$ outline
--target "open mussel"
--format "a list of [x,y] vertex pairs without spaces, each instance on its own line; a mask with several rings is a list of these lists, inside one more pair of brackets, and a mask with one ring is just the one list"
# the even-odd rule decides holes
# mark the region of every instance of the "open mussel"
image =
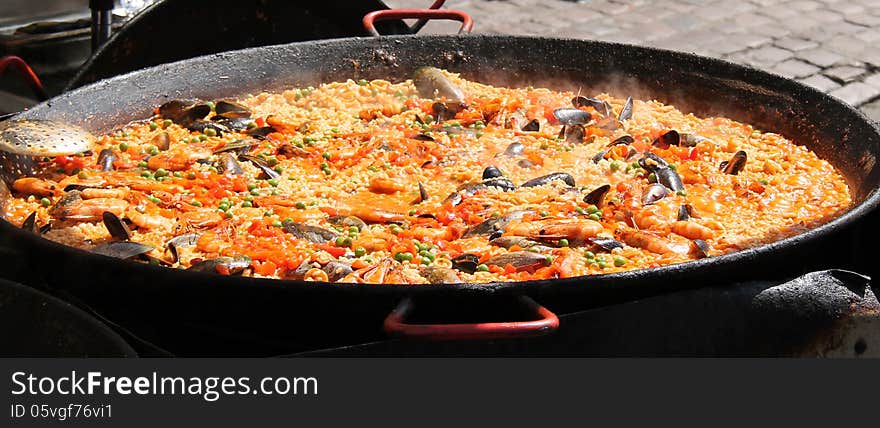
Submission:
[[39,228],[36,219],[36,212],[34,211],[24,220],[21,226],[22,229],[30,232],[42,234],[48,232],[51,228],[51,223],[48,223],[40,227]]
[[275,179],[280,177],[280,173],[276,171],[265,161],[257,157],[248,155],[241,154],[238,156],[238,160],[243,161],[248,161],[260,169],[265,176],[269,179]]
[[677,220],[682,221],[690,219],[691,217],[695,217],[693,207],[689,204],[682,204],[679,208],[677,215]]
[[518,246],[522,248],[540,248],[538,249],[546,248],[540,242],[524,237],[510,235],[512,236],[501,236],[490,240],[490,244],[508,249],[514,246]]
[[191,247],[196,245],[201,235],[197,233],[190,233],[188,234],[178,235],[165,243],[165,248],[172,254],[172,263],[177,263],[179,260],[179,248],[184,247]]
[[686,147],[694,147],[698,144],[702,142],[709,142],[710,140],[702,136],[696,134],[684,133],[680,133],[680,145]]
[[221,153],[218,157],[216,164],[217,171],[222,174],[241,175],[244,173],[236,158],[233,154],[226,152],[228,153]]
[[668,148],[673,145],[677,146],[680,145],[681,139],[680,134],[675,130],[671,130],[664,133],[654,140],[652,143],[653,146],[658,147],[664,149]]
[[473,254],[464,253],[456,257],[451,260],[453,268],[466,273],[473,274],[476,270],[479,263],[479,257]]
[[102,213],[102,221],[108,231],[113,238],[118,241],[126,241],[130,240],[131,232],[129,228],[125,222],[112,212],[106,211]]
[[431,284],[453,284],[463,282],[455,270],[438,266],[424,266],[419,269],[419,274]]
[[698,259],[705,258],[709,256],[710,247],[708,243],[703,240],[699,239],[694,239],[691,243],[689,251],[690,256]]
[[720,165],[720,170],[727,174],[736,175],[744,169],[747,159],[747,153],[744,151],[738,151],[733,156],[730,161],[723,161]]
[[326,273],[328,277],[328,281],[334,282],[344,277],[353,272],[352,268],[349,264],[338,261],[331,261],[322,267],[322,270]]
[[540,267],[549,266],[550,262],[547,256],[541,254],[528,251],[520,251],[499,255],[488,259],[485,264],[503,267],[510,265],[519,271],[535,269]]
[[250,136],[259,140],[265,140],[269,134],[277,131],[274,127],[270,126],[264,126],[262,127],[257,127],[249,129],[245,133]]
[[540,123],[537,119],[533,119],[525,123],[521,128],[522,131],[531,132],[535,132],[540,131]]
[[625,244],[612,238],[600,238],[588,238],[587,241],[592,245],[594,249],[610,252],[617,248],[622,248]]
[[222,147],[214,151],[215,154],[219,153],[228,152],[232,152],[237,155],[241,155],[245,154],[253,147],[260,144],[258,140],[254,139],[241,139],[231,142],[227,143]]
[[188,127],[195,121],[205,119],[211,112],[211,107],[207,104],[194,100],[171,100],[159,106],[159,115],[165,119],[167,119],[181,126]]
[[92,249],[91,252],[102,255],[122,259],[127,259],[143,255],[153,250],[153,247],[145,244],[128,241],[112,241],[97,246]]
[[628,97],[618,117],[618,121],[622,122],[631,119],[633,114],[633,101],[632,97]]
[[502,172],[496,167],[494,166],[490,166],[486,168],[485,168],[482,174],[482,179],[486,180],[487,179],[491,179],[495,178],[500,177],[502,176]]
[[525,146],[521,143],[517,142],[513,142],[506,147],[503,155],[511,157],[519,156],[523,153]]
[[228,119],[232,119],[249,118],[252,114],[249,108],[233,101],[225,100],[220,100],[215,103],[215,109],[214,109],[216,117],[220,117]]
[[570,174],[562,172],[556,172],[543,176],[531,179],[523,183],[520,187],[532,187],[544,185],[549,184],[550,182],[558,180],[563,182],[567,185],[572,187],[576,185],[574,178]]
[[97,163],[101,170],[102,171],[111,171],[114,169],[113,164],[117,159],[117,156],[113,150],[108,148],[109,149],[104,149],[99,152]]
[[240,275],[251,266],[251,258],[245,255],[240,255],[233,257],[223,256],[198,262],[189,267],[188,270],[200,272],[218,273],[224,275]]
[[583,125],[576,124],[574,125],[565,125],[562,131],[563,137],[566,143],[571,144],[581,144],[584,142],[586,134],[586,130]]
[[655,172],[659,169],[669,167],[669,163],[665,160],[659,156],[653,153],[647,152],[643,154],[643,157],[638,160],[638,164],[643,168],[649,172]]
[[632,136],[628,135],[624,135],[620,137],[619,137],[612,141],[607,145],[607,147],[611,147],[619,145],[628,145],[633,143],[634,142],[634,138]]
[[209,129],[213,131],[217,135],[221,135],[225,133],[231,132],[231,130],[220,122],[210,121],[199,119],[193,121],[184,127],[191,131],[204,133]]
[[587,194],[583,199],[585,203],[594,205],[598,207],[601,206],[606,194],[608,193],[611,187],[608,183],[604,185],[600,186]]
[[656,183],[647,187],[643,193],[641,201],[643,205],[651,205],[664,198],[669,194],[665,186]]
[[573,106],[577,108],[587,106],[594,108],[596,112],[604,116],[608,116],[613,110],[612,106],[605,101],[594,98],[579,96],[575,96],[571,101]]
[[684,186],[680,177],[676,170],[667,167],[657,169],[654,173],[659,183],[674,192],[678,192],[684,190]]
[[335,232],[315,226],[294,222],[291,220],[287,219],[282,222],[282,227],[285,232],[289,233],[297,238],[306,240],[315,243],[324,243],[336,239],[337,235]]
[[590,122],[591,116],[589,112],[574,108],[561,108],[553,111],[554,117],[562,124],[566,126],[579,125],[584,125]]
[[464,92],[447,78],[440,69],[433,67],[420,67],[414,71],[412,79],[415,87],[422,98],[428,98],[432,99],[443,98],[453,103],[464,105]]
[[503,232],[506,227],[511,221],[520,220],[527,214],[533,214],[534,210],[517,210],[501,216],[490,218],[466,230],[462,237],[463,238],[491,235],[497,232]]

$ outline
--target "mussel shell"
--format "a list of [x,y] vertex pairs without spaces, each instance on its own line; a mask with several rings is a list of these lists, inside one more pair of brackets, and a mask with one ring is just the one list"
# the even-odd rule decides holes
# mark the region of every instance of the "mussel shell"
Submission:
[[244,172],[233,154],[226,152],[220,154],[218,158],[216,167],[219,172],[224,174],[227,173],[233,175],[242,175]]
[[655,183],[646,188],[643,193],[641,201],[643,205],[651,205],[664,198],[669,194],[665,186]]
[[282,222],[282,229],[299,239],[303,239],[315,243],[325,243],[336,239],[337,235],[335,232],[315,226],[294,222],[290,220],[286,220]]
[[438,68],[432,67],[420,67],[414,71],[412,79],[414,85],[422,98],[444,98],[451,101],[464,104],[464,92],[447,78]]
[[62,218],[66,216],[66,212],[68,207],[82,200],[82,196],[80,190],[71,190],[64,194],[49,210],[49,214],[53,217],[58,218]]
[[418,203],[424,202],[425,201],[429,199],[429,195],[426,189],[423,184],[419,181],[418,184],[419,194],[419,198],[417,202]]
[[675,192],[683,190],[684,188],[682,181],[678,173],[674,169],[666,167],[668,168],[660,168],[655,171],[654,172],[659,183]]
[[571,101],[573,106],[577,108],[578,107],[588,106],[592,107],[599,113],[604,116],[608,116],[611,111],[612,113],[612,107],[605,101],[594,98],[579,96],[575,96]]
[[583,199],[584,203],[595,205],[599,207],[604,199],[605,196],[609,191],[611,187],[609,183],[604,185],[600,186],[587,194]]
[[622,122],[628,120],[632,118],[633,110],[633,101],[632,97],[628,97],[618,117],[618,121]]
[[254,139],[242,139],[227,143],[222,147],[214,151],[214,153],[234,152],[239,155],[246,154],[250,148],[260,144],[258,140]]
[[451,260],[453,268],[466,273],[473,274],[476,270],[479,263],[479,257],[475,255],[466,253],[460,255],[456,257]]
[[680,145],[681,139],[680,134],[675,130],[671,130],[661,135],[653,141],[652,145],[658,147],[665,149],[672,145],[676,146]]
[[693,207],[689,204],[682,204],[679,208],[677,215],[677,220],[682,221],[687,220],[692,217],[696,217],[694,215]]
[[230,129],[219,122],[208,121],[206,120],[198,119],[193,121],[185,127],[191,131],[198,132],[204,132],[209,129],[213,129],[219,136],[225,133],[231,132]]
[[159,108],[159,113],[163,118],[168,119],[179,125],[187,127],[197,120],[203,119],[211,113],[211,109],[209,105],[201,103],[196,100],[173,100],[162,104]]
[[528,238],[519,236],[502,236],[490,239],[490,244],[497,246],[507,249],[515,245],[519,246],[523,248],[529,248],[541,245],[540,242],[532,240]]
[[567,185],[572,187],[576,185],[574,178],[570,174],[562,172],[556,172],[543,176],[531,179],[523,183],[520,187],[533,187],[538,186],[545,185],[553,181],[558,180],[563,182]]
[[536,132],[540,130],[540,123],[537,119],[533,119],[529,121],[521,128],[522,131],[531,132]]
[[576,125],[583,125],[589,123],[592,118],[589,112],[575,108],[561,108],[553,111],[554,117],[562,124],[567,126]]
[[664,168],[668,168],[669,165],[667,161],[655,154],[650,152],[646,152],[638,161],[638,163],[641,167],[650,172],[655,172],[659,169]]
[[633,137],[629,135],[624,135],[620,137],[619,137],[608,144],[607,147],[612,147],[618,145],[627,145],[631,144],[635,141]]
[[328,276],[328,281],[334,282],[340,279],[353,272],[352,267],[348,264],[342,262],[336,261],[331,261],[321,268]]
[[490,218],[466,230],[462,237],[467,238],[485,235],[490,235],[496,232],[503,232],[507,225],[512,221],[522,219],[525,215],[534,213],[536,211],[530,210],[516,210],[502,216]]
[[680,133],[680,144],[685,147],[693,147],[700,143],[706,141],[711,141],[705,137],[696,134]]
[[711,247],[704,240],[696,239],[692,241],[690,248],[689,255],[696,258],[705,258],[709,256],[708,253]]
[[437,123],[453,119],[457,113],[463,109],[463,105],[454,102],[450,103],[446,103],[437,101],[432,104],[432,109],[436,115],[436,119]]
[[481,181],[485,186],[489,186],[499,188],[505,191],[515,190],[517,187],[512,181],[504,177],[497,177],[495,178],[488,179]]
[[248,155],[242,154],[238,156],[238,160],[243,161],[248,161],[257,166],[268,179],[275,179],[280,177],[280,173],[279,173],[269,166],[267,162],[257,157]]
[[503,267],[507,266],[508,264],[512,266],[518,271],[532,269],[549,265],[549,261],[545,255],[528,251],[521,251],[519,252],[512,252],[496,256],[491,258],[486,261],[486,265],[493,265]]
[[118,241],[126,241],[130,240],[131,234],[130,230],[124,221],[115,214],[108,211],[102,212],[102,219],[103,223],[112,237]]
[[246,131],[245,133],[250,136],[257,139],[262,140],[266,139],[268,135],[276,131],[275,127],[269,126],[265,126],[261,127],[257,127]]
[[202,234],[194,233],[190,233],[177,236],[169,240],[165,243],[165,247],[172,253],[172,263],[176,263],[179,259],[178,247],[191,247],[196,245]]
[[587,240],[594,246],[603,250],[610,252],[615,249],[624,247],[624,243],[611,238],[588,238]]
[[527,159],[522,159],[517,162],[518,166],[522,168],[527,168],[526,169],[534,167],[535,165],[534,163]]
[[36,212],[34,211],[24,220],[21,226],[21,229],[32,232],[37,233],[36,220]]
[[496,167],[494,166],[490,166],[486,168],[485,168],[482,174],[482,179],[487,180],[485,179],[490,179],[500,177],[502,176],[502,172]]
[[417,134],[412,138],[421,141],[434,141],[436,140],[432,137],[428,135],[422,134]]
[[121,259],[127,259],[144,254],[153,250],[153,247],[145,244],[128,241],[114,241],[99,245],[92,249],[90,252],[98,254]]
[[513,142],[507,146],[503,154],[507,156],[513,157],[518,156],[522,154],[525,147],[522,143],[517,142]]
[[233,257],[222,256],[214,259],[203,260],[190,266],[188,270],[200,272],[204,272],[217,273],[227,275],[237,275],[243,273],[245,269],[249,268],[251,264],[251,258],[245,255],[240,255]]
[[352,226],[356,227],[360,231],[367,227],[367,225],[364,221],[359,218],[355,216],[348,216],[338,215],[329,217],[328,220],[333,225],[347,228]]
[[567,144],[582,144],[584,141],[586,135],[586,131],[583,125],[575,124],[577,125],[570,125],[565,127],[563,133],[564,138]]
[[107,148],[100,151],[98,158],[97,163],[100,167],[101,171],[113,171],[113,164],[117,159],[115,152],[111,149]]
[[743,170],[747,161],[747,153],[744,151],[737,151],[731,159],[732,160],[722,163],[721,170],[722,171],[727,174],[736,175]]
[[461,279],[455,271],[456,270],[438,266],[424,266],[419,269],[419,275],[428,280],[428,283],[433,284],[456,284],[462,281]]
[[248,118],[251,116],[251,112],[249,108],[245,106],[229,100],[220,100],[215,103],[215,114],[218,116],[229,119]]
[[211,120],[215,122],[228,128],[233,131],[244,131],[254,126],[255,122],[253,119],[244,117],[240,118],[226,118],[218,116],[214,116]]
[[597,163],[604,159],[605,155],[607,154],[608,150],[602,150],[592,157],[592,162]]

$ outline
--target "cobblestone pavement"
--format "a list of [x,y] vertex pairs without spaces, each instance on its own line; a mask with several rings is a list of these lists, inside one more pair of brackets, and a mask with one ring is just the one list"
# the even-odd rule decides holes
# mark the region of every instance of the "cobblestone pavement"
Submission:
[[[630,43],[690,52],[746,64],[806,83],[861,108],[868,116],[880,122],[880,0],[750,0],[746,1],[698,0],[448,0],[445,7],[465,11],[475,19],[474,32],[567,37]],[[454,32],[458,25],[452,22],[432,22],[422,31],[445,33]],[[431,0],[385,0],[390,7],[422,8]]]

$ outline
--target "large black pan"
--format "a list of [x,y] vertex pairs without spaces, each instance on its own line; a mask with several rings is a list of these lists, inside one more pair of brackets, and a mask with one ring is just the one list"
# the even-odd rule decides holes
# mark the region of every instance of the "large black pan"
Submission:
[[498,85],[535,85],[590,93],[608,91],[619,97],[655,98],[701,115],[720,114],[783,134],[811,148],[842,171],[852,189],[856,205],[843,216],[819,228],[788,239],[733,254],[665,267],[598,276],[515,283],[414,286],[326,284],[218,276],[166,269],[107,258],[51,243],[0,220],[2,234],[33,256],[34,266],[53,282],[107,312],[137,313],[144,324],[159,319],[240,327],[244,335],[285,330],[288,336],[313,343],[337,343],[368,332],[377,332],[383,314],[406,294],[445,302],[527,295],[560,308],[580,307],[746,277],[777,278],[820,267],[850,267],[848,249],[854,225],[878,205],[880,130],[856,110],[822,93],[783,78],[730,63],[687,54],[621,44],[540,38],[472,35],[341,39],[256,48],[202,57],[127,74],[69,92],[32,109],[22,116],[72,122],[96,132],[106,132],[130,121],[150,116],[153,107],[172,98],[216,98],[352,78],[404,80],[419,66],[431,65],[462,73],[464,77]]

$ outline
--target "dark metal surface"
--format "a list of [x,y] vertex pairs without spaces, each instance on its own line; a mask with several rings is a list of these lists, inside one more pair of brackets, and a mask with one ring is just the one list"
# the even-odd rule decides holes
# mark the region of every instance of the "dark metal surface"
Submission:
[[96,319],[72,305],[29,287],[0,278],[0,325],[4,325],[0,332],[0,356],[31,357],[133,357],[138,355],[119,335]]
[[[82,67],[68,85],[68,89],[147,67],[213,53],[245,48],[300,41],[368,35],[363,28],[361,20],[366,13],[388,7],[380,0],[355,1],[337,0],[308,1],[272,0],[164,0],[155,3],[133,18],[110,38]],[[383,34],[409,34],[410,30],[401,20],[378,24]]]
[[[132,120],[150,116],[153,107],[173,98],[218,98],[350,78],[405,80],[417,66],[432,65],[462,73],[463,77],[491,84],[546,86],[589,93],[607,91],[618,97],[654,98],[703,115],[720,114],[787,136],[819,153],[842,171],[853,191],[856,206],[843,216],[822,227],[782,241],[720,257],[653,269],[587,277],[522,283],[391,286],[333,284],[318,286],[308,283],[210,275],[172,270],[111,259],[48,242],[1,221],[0,232],[26,251],[53,260],[53,268],[43,270],[49,281],[108,311],[142,311],[146,322],[161,307],[161,316],[210,322],[248,331],[279,323],[298,331],[297,340],[335,341],[378,331],[382,319],[402,295],[452,300],[515,294],[528,294],[555,312],[590,307],[669,291],[747,278],[778,278],[824,267],[849,267],[860,255],[847,253],[850,240],[859,238],[852,227],[878,204],[880,131],[857,111],[837,100],[793,81],[722,61],[655,49],[597,42],[502,36],[397,37],[322,41],[275,46],[218,54],[158,67],[106,80],[58,97],[27,112],[24,116],[73,122],[96,132],[108,131]],[[321,319],[320,327],[309,333],[317,314]],[[816,250],[833,246],[839,250],[830,253]]]

